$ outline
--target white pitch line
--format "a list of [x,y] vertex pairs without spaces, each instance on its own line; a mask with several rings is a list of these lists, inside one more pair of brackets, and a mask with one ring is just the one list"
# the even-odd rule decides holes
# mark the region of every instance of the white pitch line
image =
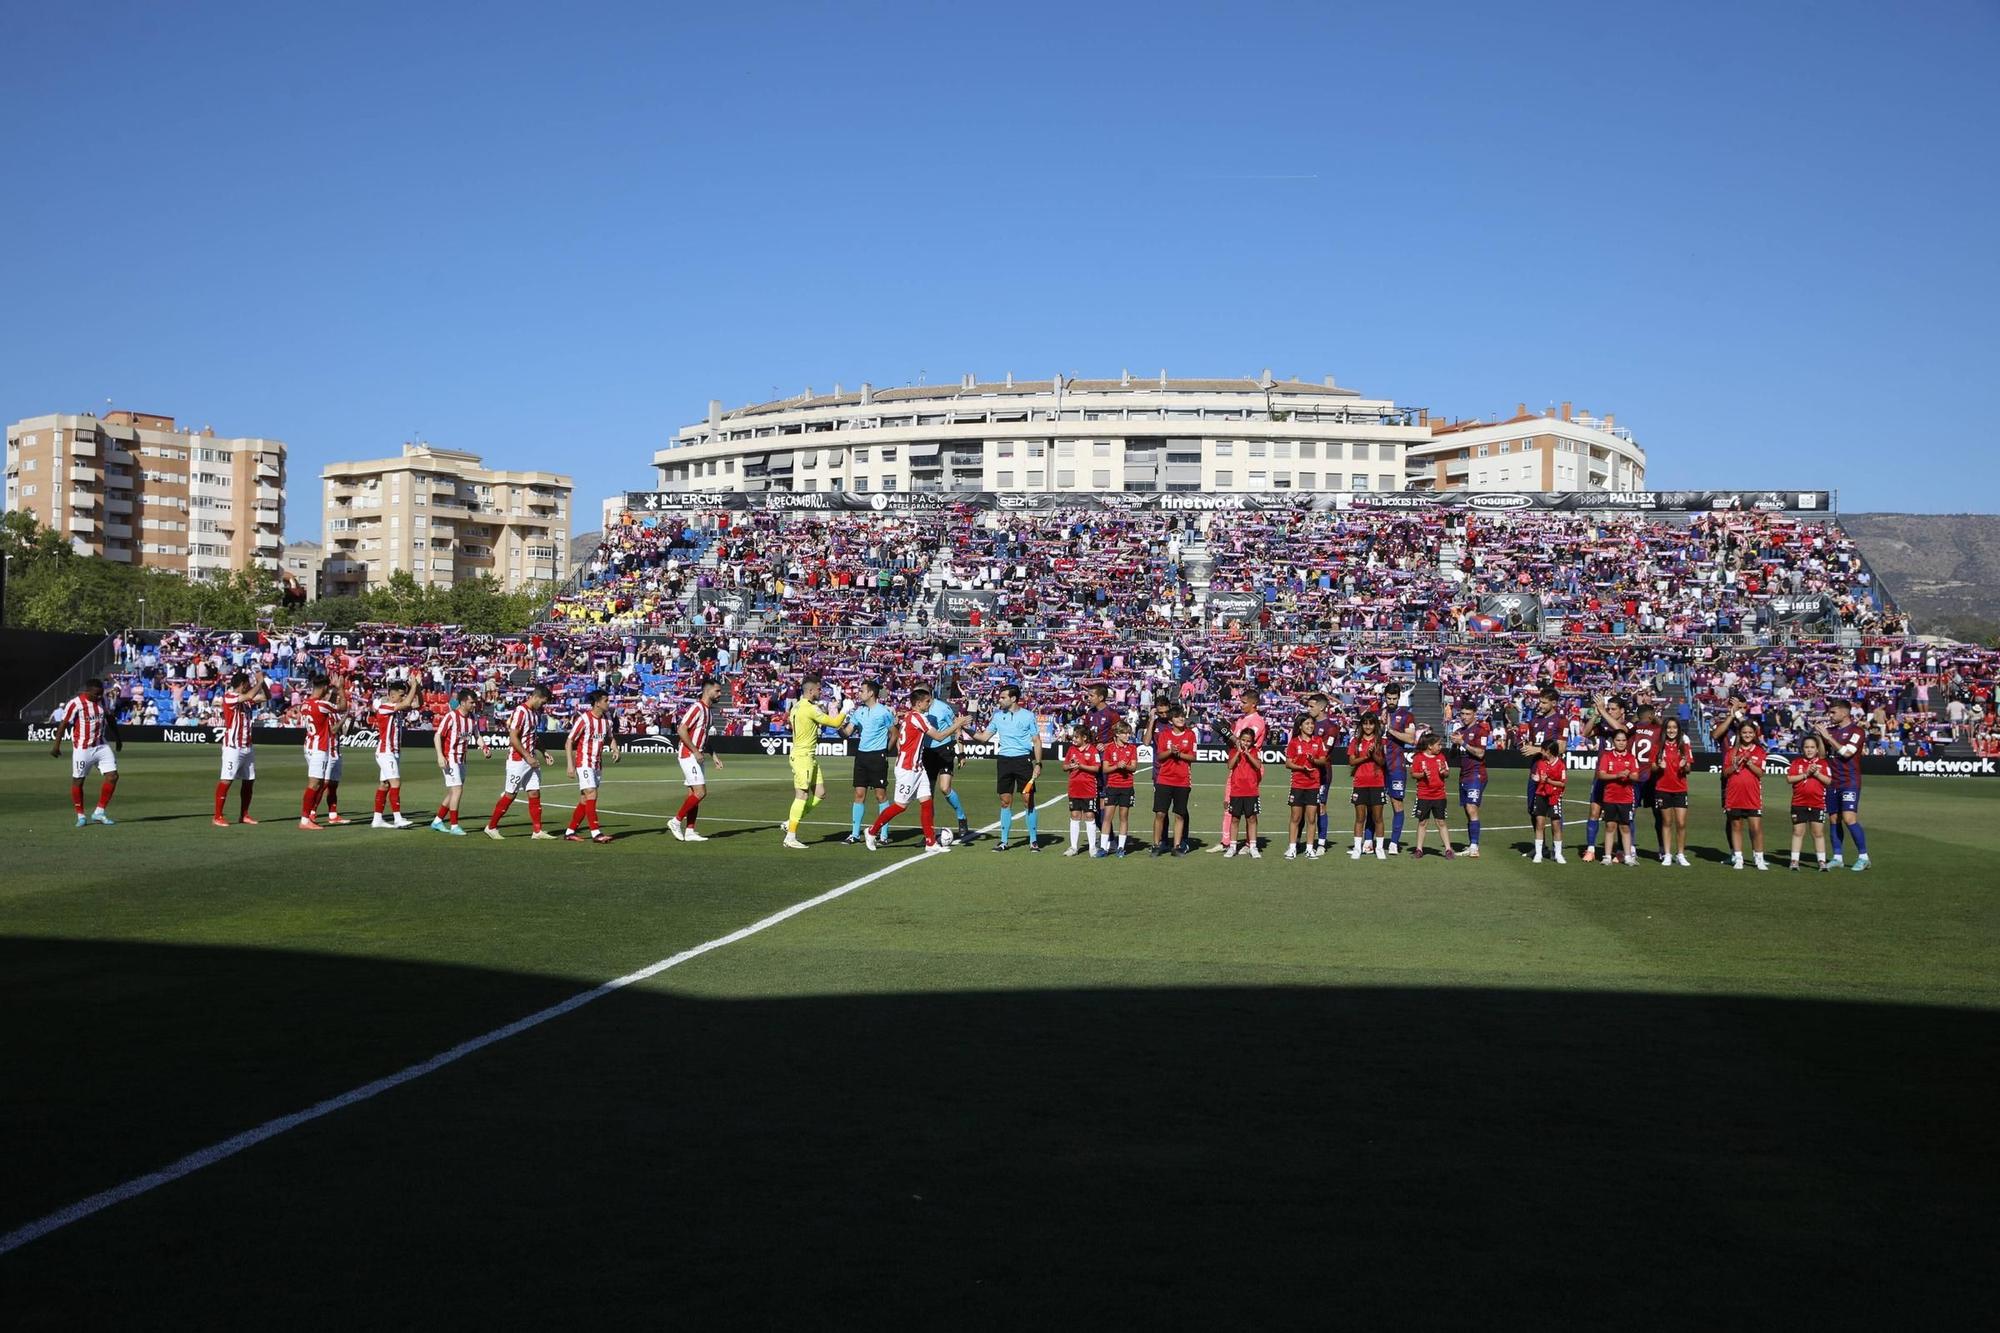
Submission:
[[[618,991],[775,926],[816,907],[829,903],[898,871],[945,853],[930,850],[906,857],[818,895],[799,902],[730,933],[695,946],[466,1041],[404,1069],[193,1152],[163,1168],[87,1197],[0,1236],[0,1255],[7,1254],[64,1227],[225,1160],[277,1136],[425,1076],[495,1044],[581,1008]],[[1034,808],[1038,810],[1066,798],[1058,795]],[[979,832],[997,831],[997,821]]]

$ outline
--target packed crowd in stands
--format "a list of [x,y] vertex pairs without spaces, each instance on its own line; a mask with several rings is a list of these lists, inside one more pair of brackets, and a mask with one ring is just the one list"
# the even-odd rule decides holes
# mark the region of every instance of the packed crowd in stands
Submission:
[[1707,513],[1688,518],[1459,511],[1249,510],[1194,514],[1076,510],[1029,514],[948,506],[914,513],[824,515],[765,511],[621,516],[551,614],[558,623],[731,629],[757,619],[802,628],[854,627],[925,632],[936,627],[939,593],[978,592],[979,616],[1020,632],[1051,633],[1097,626],[1126,630],[1246,627],[1298,637],[1346,632],[1467,632],[1493,628],[1484,599],[1516,593],[1539,598],[1539,613],[1573,635],[1754,636],[1762,631],[1772,596],[1824,599],[1832,623],[1872,635],[1902,633],[1902,619],[1883,605],[1864,561],[1837,524],[1756,510]]
[[[1444,707],[1509,721],[1538,686],[1553,682],[1574,706],[1576,744],[1583,745],[1583,712],[1600,693],[1655,701],[1707,744],[1707,719],[1741,693],[1778,747],[1796,739],[1832,696],[1860,703],[1878,753],[1926,754],[1947,741],[1995,747],[1994,652],[1909,638],[1846,534],[1828,521],[1737,510],[1691,517],[1308,511],[1002,513],[954,507],[916,514],[705,513],[622,517],[537,629],[515,635],[475,636],[447,627],[271,630],[246,634],[183,628],[125,641],[113,690],[129,723],[213,725],[220,686],[234,669],[258,664],[273,682],[266,723],[295,724],[303,677],[322,672],[351,678],[357,720],[380,685],[415,676],[434,714],[458,687],[474,687],[496,712],[535,679],[554,687],[558,719],[589,689],[607,688],[624,734],[664,730],[698,678],[716,675],[727,691],[717,729],[732,736],[779,733],[800,676],[814,670],[842,693],[872,677],[897,694],[918,683],[945,686],[978,713],[1002,684],[1020,684],[1054,727],[1093,681],[1136,720],[1161,696],[1184,703],[1211,740],[1244,687],[1262,689],[1272,721],[1285,723],[1300,692],[1323,689],[1350,720],[1404,684],[1436,685]],[[1771,597],[1821,598],[1828,613],[1807,634],[1768,615]],[[1490,610],[1506,594],[1526,594],[1540,621]],[[950,590],[960,615],[941,617],[938,594]]]

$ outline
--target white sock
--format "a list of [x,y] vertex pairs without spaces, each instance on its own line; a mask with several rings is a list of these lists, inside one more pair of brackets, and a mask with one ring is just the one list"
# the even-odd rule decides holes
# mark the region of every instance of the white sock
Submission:
[[1080,830],[1079,821],[1072,819],[1069,823],[1069,846],[1072,851],[1076,850],[1079,844]]
[[1125,850],[1127,846],[1128,833],[1121,831],[1117,836],[1117,848],[1120,850]]

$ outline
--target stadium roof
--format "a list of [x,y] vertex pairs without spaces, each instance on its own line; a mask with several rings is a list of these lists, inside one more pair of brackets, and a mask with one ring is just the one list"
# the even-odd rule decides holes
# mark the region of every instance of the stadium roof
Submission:
[[[1276,380],[1260,377],[1189,379],[1133,376],[1128,379],[1075,379],[1063,381],[1064,393],[1238,393],[1249,395],[1336,397],[1357,398],[1362,395],[1355,389],[1326,381]],[[1009,380],[1005,381],[911,386],[869,391],[867,397],[871,403],[965,400],[1053,393],[1054,380]],[[806,393],[722,412],[724,420],[782,412],[861,404],[865,397],[859,391],[817,395]]]

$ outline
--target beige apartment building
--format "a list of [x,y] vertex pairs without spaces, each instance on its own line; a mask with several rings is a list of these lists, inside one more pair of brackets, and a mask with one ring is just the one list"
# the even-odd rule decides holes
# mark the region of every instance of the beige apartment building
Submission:
[[173,417],[117,410],[100,418],[92,414],[48,414],[12,423],[6,435],[6,510],[29,512],[43,525],[62,532],[79,552],[145,567],[170,570],[195,579],[217,578],[256,565],[278,569],[285,519],[286,445],[270,438],[219,438],[212,429],[179,427]]
[[420,443],[405,443],[398,458],[331,464],[323,470],[323,593],[332,596],[355,594],[384,583],[396,572],[407,571],[423,586],[445,586],[486,573],[511,591],[532,583],[559,581],[567,571],[572,477],[547,472],[491,470],[482,466],[479,455]]

